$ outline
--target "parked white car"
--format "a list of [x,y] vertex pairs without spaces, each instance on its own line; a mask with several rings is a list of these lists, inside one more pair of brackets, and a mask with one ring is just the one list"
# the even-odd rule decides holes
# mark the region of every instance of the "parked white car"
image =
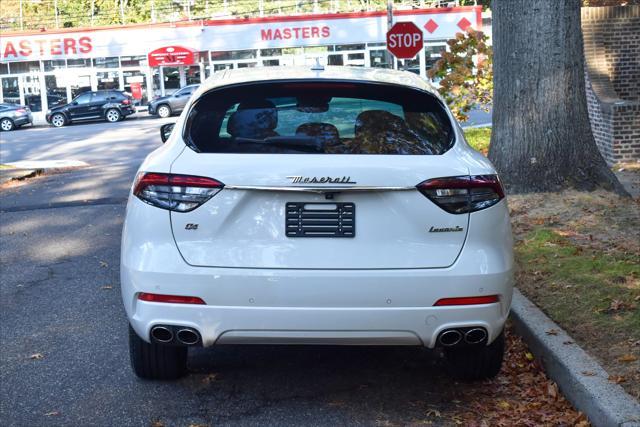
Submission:
[[348,67],[290,68],[237,69],[215,74],[194,93],[165,145],[150,154],[141,166],[130,195],[122,239],[121,268],[122,297],[130,325],[130,350],[133,369],[139,377],[155,379],[177,378],[185,373],[188,347],[233,344],[297,344],[408,345],[442,349],[451,374],[467,381],[495,376],[500,369],[504,348],[503,328],[510,309],[513,281],[512,237],[505,194],[491,162],[468,146],[461,130],[437,93],[421,78],[409,72]]

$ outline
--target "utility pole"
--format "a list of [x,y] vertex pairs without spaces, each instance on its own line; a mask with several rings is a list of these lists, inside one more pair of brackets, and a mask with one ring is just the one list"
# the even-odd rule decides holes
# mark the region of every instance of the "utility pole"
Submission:
[[124,0],[120,0],[120,7],[121,21],[122,25],[125,25],[125,21],[124,4]]
[[91,13],[90,22],[90,26],[93,27],[94,23],[95,5],[95,0],[91,0]]
[[191,7],[190,9],[191,0],[186,0],[186,3],[187,15],[189,22],[191,19]]
[[55,20],[56,28],[59,28],[59,22],[58,9],[58,5],[57,0],[54,0],[54,6]]
[[151,0],[150,6],[151,10],[151,19],[152,23],[155,23],[156,21],[155,1]]
[[[392,28],[393,24],[393,0],[387,0],[387,32]],[[387,53],[391,56],[392,62],[392,67],[393,69],[397,69],[397,60],[394,55],[391,54],[391,53]]]
[[259,16],[262,17],[264,16],[264,0],[259,0]]
[[20,5],[20,29],[23,30],[23,5],[22,0],[20,0],[19,7]]

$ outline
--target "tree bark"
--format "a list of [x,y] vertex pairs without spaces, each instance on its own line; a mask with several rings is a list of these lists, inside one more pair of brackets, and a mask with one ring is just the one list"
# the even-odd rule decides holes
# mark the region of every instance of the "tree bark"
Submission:
[[600,154],[591,131],[588,115],[584,74],[584,59],[579,0],[493,0],[494,98],[493,127],[489,156],[510,193],[543,192],[572,188],[590,191],[599,188],[615,191],[622,194],[626,192]]

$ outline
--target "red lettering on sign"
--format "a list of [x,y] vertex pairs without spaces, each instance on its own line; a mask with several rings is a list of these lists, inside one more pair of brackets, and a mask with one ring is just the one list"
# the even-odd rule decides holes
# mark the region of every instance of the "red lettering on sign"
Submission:
[[78,50],[81,53],[87,53],[91,52],[92,48],[91,38],[86,36],[78,38],[78,42],[79,46],[80,46]]
[[7,42],[5,46],[4,54],[3,55],[5,58],[11,56],[17,57],[17,53],[12,43],[11,42]]
[[278,40],[320,38],[328,38],[330,35],[330,29],[328,26],[318,27],[287,27],[280,29],[279,28],[273,29],[261,29],[260,35],[262,41]]
[[34,41],[38,44],[39,48],[39,53],[40,55],[44,55],[44,44],[48,41],[43,39],[42,39],[38,39]]
[[75,39],[71,38],[64,38],[63,40],[64,52],[66,55],[71,54],[76,54],[76,43]]
[[62,53],[62,41],[59,39],[52,39],[50,42],[50,49],[51,55],[61,55]]
[[32,51],[31,45],[30,45],[29,41],[25,40],[23,40],[19,42],[20,50],[20,55],[23,56],[27,56],[31,55]]

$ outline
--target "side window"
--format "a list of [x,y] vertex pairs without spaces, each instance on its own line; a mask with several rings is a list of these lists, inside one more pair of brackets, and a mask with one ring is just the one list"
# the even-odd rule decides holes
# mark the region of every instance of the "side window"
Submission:
[[97,92],[93,94],[91,102],[106,102],[108,93],[102,92]]
[[74,101],[75,102],[80,105],[89,103],[91,100],[91,96],[93,95],[89,92],[85,93],[84,93],[78,96]]

